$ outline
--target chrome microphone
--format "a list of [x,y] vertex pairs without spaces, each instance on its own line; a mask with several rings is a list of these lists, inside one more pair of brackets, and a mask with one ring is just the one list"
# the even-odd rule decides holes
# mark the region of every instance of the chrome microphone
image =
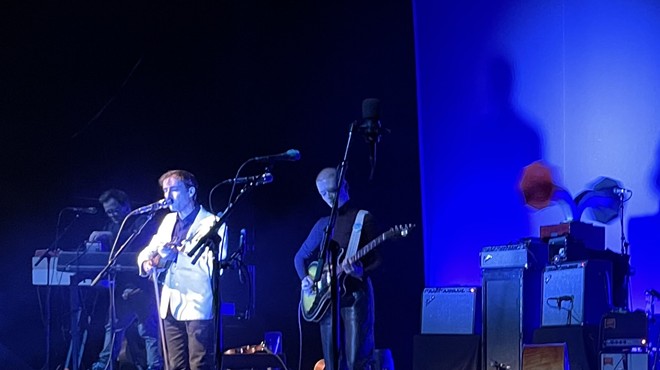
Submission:
[[140,214],[156,212],[157,211],[165,208],[172,204],[172,200],[170,199],[162,199],[158,201],[148,205],[140,207],[132,211],[131,210],[131,214]]
[[250,184],[258,186],[259,185],[268,184],[272,182],[274,178],[270,171],[265,173],[257,176],[252,176],[235,178],[228,180],[228,182],[239,185],[246,184]]
[[98,209],[94,207],[65,207],[64,210],[71,211],[76,213],[89,214],[96,214],[98,211]]

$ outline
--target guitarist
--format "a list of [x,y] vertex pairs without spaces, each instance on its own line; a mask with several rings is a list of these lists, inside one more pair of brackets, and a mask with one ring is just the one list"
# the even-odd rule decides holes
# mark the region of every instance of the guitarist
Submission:
[[[332,343],[331,310],[327,310],[319,322],[324,358],[327,369],[356,370],[371,369],[373,365],[372,359],[375,346],[374,339],[374,302],[372,285],[367,273],[377,265],[378,258],[375,253],[367,254],[364,258],[352,265],[341,263],[348,247],[354,228],[360,230],[358,248],[369,242],[378,235],[374,219],[368,212],[362,217],[356,217],[360,211],[349,204],[348,184],[345,180],[339,187],[337,184],[337,170],[333,168],[323,168],[316,178],[317,190],[325,202],[331,207],[336,196],[338,199],[338,213],[332,238],[344,251],[340,260],[340,268],[343,272],[341,281],[340,302],[341,332],[339,354],[340,367],[335,365],[332,358]],[[294,259],[296,271],[300,279],[303,293],[313,290],[313,277],[309,276],[307,269],[309,263],[318,259],[319,248],[323,238],[324,230],[329,221],[329,215],[319,219],[296,254]]]
[[193,236],[204,231],[209,232],[216,219],[215,215],[204,209],[197,201],[198,191],[198,184],[194,175],[184,170],[172,170],[163,174],[159,180],[165,200],[170,203],[169,207],[172,212],[165,216],[157,232],[149,243],[138,256],[138,264],[141,276],[146,276],[164,260],[169,261],[170,265],[165,273],[161,295],[159,311],[164,326],[169,365],[171,370],[210,370],[215,368],[214,353],[214,319],[212,286],[213,264],[213,253],[207,249],[194,265],[187,252],[193,247],[192,242]]

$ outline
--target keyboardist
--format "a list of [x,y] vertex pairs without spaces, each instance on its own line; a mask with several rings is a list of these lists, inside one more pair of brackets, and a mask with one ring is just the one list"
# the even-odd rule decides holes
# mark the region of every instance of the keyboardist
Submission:
[[[137,327],[138,339],[144,341],[143,347],[138,343],[132,343],[130,335],[126,337],[129,350],[134,349],[131,353],[133,360],[137,362],[138,368],[161,369],[163,363],[159,350],[157,312],[152,286],[135,273],[116,273],[115,305],[117,321],[112,326],[109,317],[106,326],[104,344],[97,361],[92,365],[92,370],[106,369],[112,351],[112,360],[116,362],[122,341],[126,333]],[[101,194],[99,200],[108,218],[106,225],[100,230],[92,232],[88,239],[88,247],[100,244],[100,248],[91,247],[96,250],[110,251],[124,219],[131,210],[130,199],[126,193],[117,189],[110,189]],[[126,248],[125,252],[135,252],[141,250],[155,232],[158,223],[152,220],[145,227],[142,231]],[[114,249],[119,248],[130,235],[138,230],[147,220],[143,217],[137,217],[133,220],[128,218]],[[139,354],[141,346],[145,349],[146,357]],[[115,335],[113,339],[113,327]]]

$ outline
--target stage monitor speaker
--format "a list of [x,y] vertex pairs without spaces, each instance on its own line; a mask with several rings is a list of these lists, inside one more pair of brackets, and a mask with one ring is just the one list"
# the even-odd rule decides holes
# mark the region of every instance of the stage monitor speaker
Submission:
[[548,344],[526,344],[523,348],[523,365],[522,370],[570,370],[567,347],[565,343],[552,343]]
[[485,369],[491,369],[492,365],[501,366],[508,366],[512,369],[521,369],[523,343],[531,343],[533,331],[540,326],[540,309],[542,269],[506,268],[508,269],[482,269],[483,309],[482,356]]
[[416,335],[413,339],[413,370],[480,370],[480,337],[477,335]]
[[571,370],[597,370],[599,344],[598,346],[598,326],[585,326],[542,327],[534,331],[533,339],[533,343],[537,344],[560,343],[565,343],[568,353],[568,358]]
[[543,297],[542,326],[588,325],[598,325],[602,316],[611,310],[611,261],[591,260],[589,261],[580,261],[546,266],[543,276]]
[[439,287],[437,288],[425,288],[423,292],[422,301],[422,311],[421,334],[473,334],[481,332],[481,296],[479,287]]

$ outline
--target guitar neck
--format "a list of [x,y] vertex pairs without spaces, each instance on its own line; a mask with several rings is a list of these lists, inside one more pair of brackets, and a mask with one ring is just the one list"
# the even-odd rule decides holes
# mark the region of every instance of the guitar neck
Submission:
[[380,235],[376,238],[363,247],[357,250],[354,256],[349,257],[346,261],[347,263],[352,264],[356,262],[363,257],[381,243],[385,241],[387,237],[388,232],[387,232]]

